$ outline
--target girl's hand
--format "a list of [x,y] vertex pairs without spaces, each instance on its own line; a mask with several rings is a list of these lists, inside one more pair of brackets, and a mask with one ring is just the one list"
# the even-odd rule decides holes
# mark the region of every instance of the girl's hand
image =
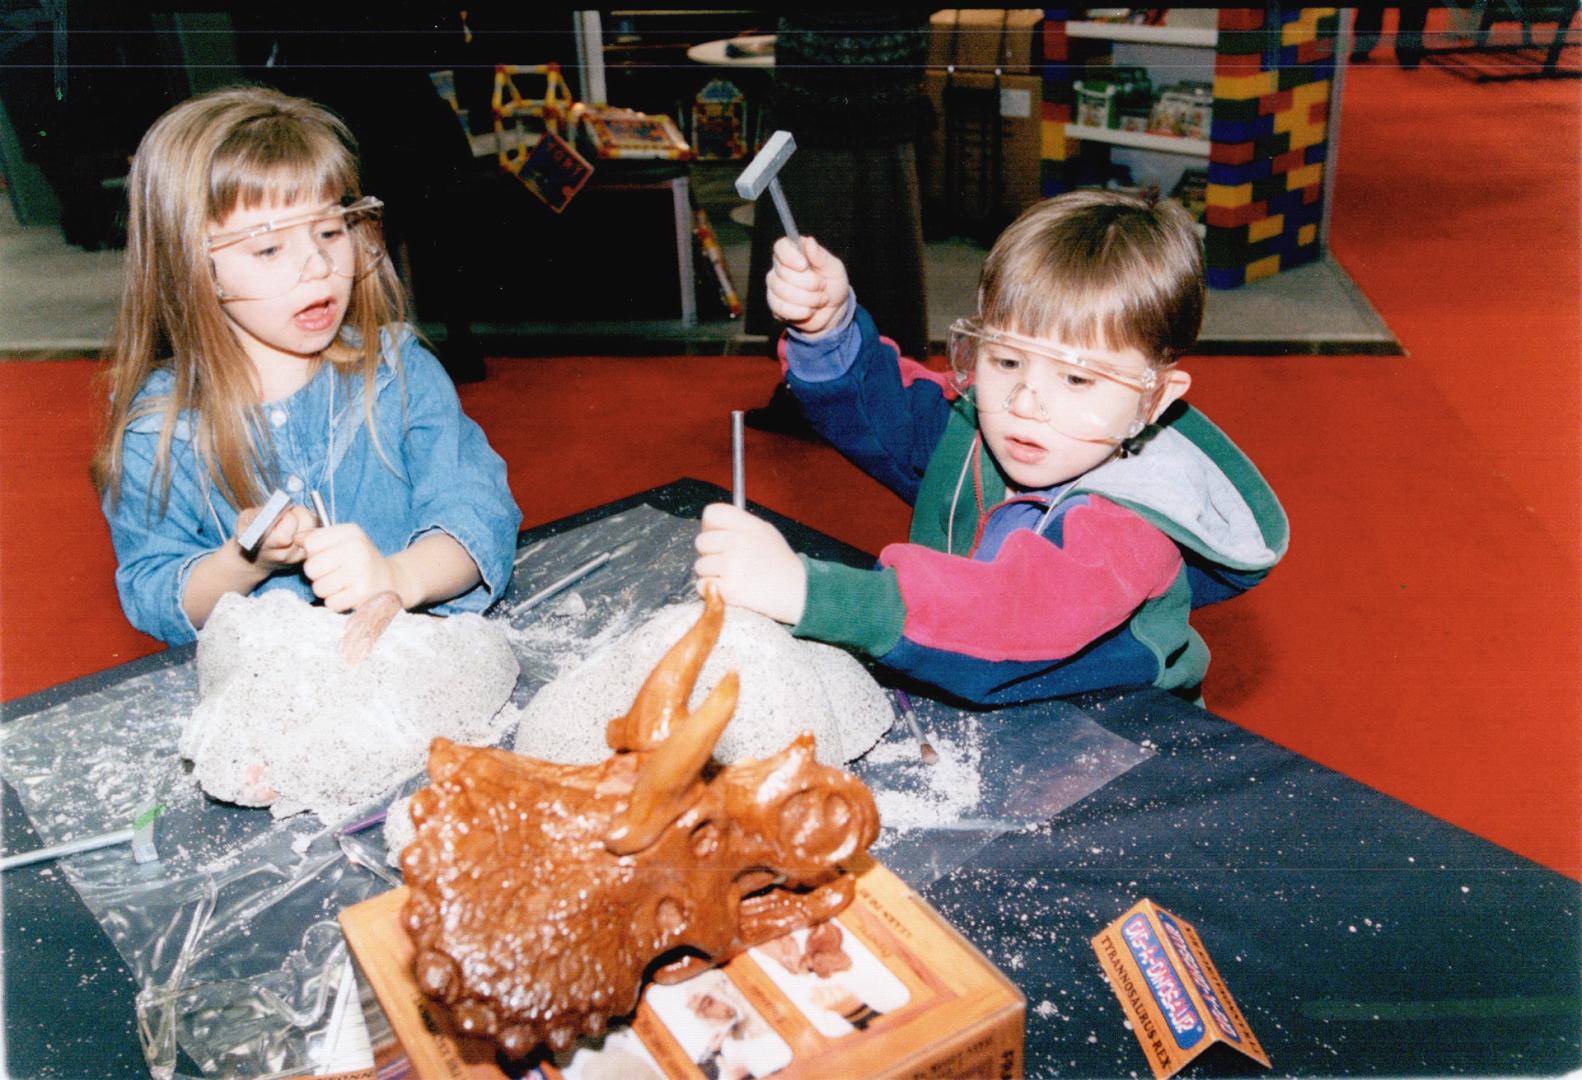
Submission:
[[383,592],[393,592],[400,596],[404,608],[415,603],[408,596],[408,585],[399,564],[386,557],[373,544],[359,525],[347,523],[310,530],[300,541],[307,554],[302,570],[312,584],[313,591],[331,611],[343,612],[355,609],[372,597]]
[[695,563],[699,593],[712,581],[727,603],[747,608],[791,626],[801,620],[806,598],[806,571],[800,560],[774,526],[729,504],[718,503],[707,506],[702,517],[702,528],[694,544],[700,556]]
[[813,238],[803,236],[801,250],[784,236],[773,247],[773,266],[767,277],[767,299],[770,310],[778,318],[802,333],[811,336],[822,335],[843,314],[850,290],[847,272],[841,260],[821,247]]
[[[261,542],[252,562],[267,574],[300,564],[306,556],[301,541],[303,536],[317,526],[317,519],[310,510],[298,505],[290,505]],[[236,534],[241,536],[262,508],[252,507],[241,511],[237,518]]]

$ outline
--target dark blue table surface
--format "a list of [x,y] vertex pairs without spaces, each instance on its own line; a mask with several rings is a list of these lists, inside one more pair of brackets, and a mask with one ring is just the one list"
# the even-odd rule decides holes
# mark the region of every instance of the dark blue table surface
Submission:
[[[1157,753],[1036,829],[1000,836],[963,866],[921,890],[929,901],[1026,993],[1028,1075],[1147,1077],[1149,1068],[1091,951],[1090,938],[1144,896],[1194,924],[1281,1076],[1553,1075],[1582,1069],[1582,887],[1559,875],[1314,763],[1167,693],[1141,691],[1075,699],[1102,726]],[[45,865],[11,871],[3,881],[6,1076],[71,1078],[147,1076],[135,1033],[132,979],[108,939],[58,871]],[[713,485],[686,479],[522,534],[527,544],[643,503],[686,517],[729,495]],[[157,667],[190,659],[189,645],[5,704],[6,721]],[[799,551],[862,565],[871,557],[766,511]],[[1183,1076],[1259,1075],[1264,1069],[1218,1046],[1190,1065]],[[38,841],[9,783],[2,808],[5,850],[26,850]]]

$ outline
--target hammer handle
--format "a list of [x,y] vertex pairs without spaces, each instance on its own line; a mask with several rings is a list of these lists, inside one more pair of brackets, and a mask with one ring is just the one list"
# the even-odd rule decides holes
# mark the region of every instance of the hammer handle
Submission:
[[801,239],[788,204],[777,178],[770,180],[768,188],[782,222],[786,236],[800,249],[801,245]]

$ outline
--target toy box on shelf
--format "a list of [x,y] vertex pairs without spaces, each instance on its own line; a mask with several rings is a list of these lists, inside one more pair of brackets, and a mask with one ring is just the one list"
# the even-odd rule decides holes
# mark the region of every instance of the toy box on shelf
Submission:
[[1163,89],[1152,106],[1147,130],[1159,134],[1207,140],[1211,132],[1214,100],[1211,83],[1197,81],[1183,81]]
[[933,69],[953,67],[960,71],[980,71],[1019,75],[1036,74],[1039,56],[1039,35],[1045,13],[1040,9],[943,9],[931,14],[926,65]]
[[1042,81],[1039,74],[1044,13],[1039,9],[947,9],[934,12],[930,19],[925,87],[938,123],[918,144],[918,166],[926,231],[937,234],[958,233],[975,235],[986,241],[1039,198],[1039,160],[1043,137]]
[[[753,949],[720,967],[673,986],[649,985],[630,1023],[613,1024],[603,1039],[582,1041],[568,1053],[539,1059],[527,1075],[552,1080],[618,1075],[675,1078],[772,1073],[785,1080],[832,1077],[1020,1076],[1023,1070],[1025,1001],[1020,991],[897,877],[866,855],[852,867],[858,875],[856,900],[834,920],[848,965],[839,970],[786,963],[786,954],[807,948],[806,930]],[[401,888],[345,910],[340,918],[348,943],[417,1076],[505,1080],[489,1042],[460,1035],[447,1012],[420,992],[412,976],[413,947],[398,917],[407,892]]]
[[571,111],[578,144],[586,155],[600,159],[689,160],[693,151],[670,116],[603,105],[579,105]]
[[698,160],[732,160],[746,157],[749,151],[745,95],[732,83],[723,79],[713,79],[698,92],[693,101],[691,117],[693,151]]
[[[556,213],[561,213],[593,174],[593,166],[564,138],[575,103],[557,63],[541,65],[496,65],[491,105],[496,153],[500,169],[512,175]],[[517,78],[537,80],[543,78],[543,95],[523,92]]]
[[1152,104],[1153,86],[1146,69],[1138,67],[1095,66],[1089,68],[1073,85],[1076,123],[1084,126],[1115,129],[1125,126],[1121,123],[1122,116],[1133,110],[1148,111]]

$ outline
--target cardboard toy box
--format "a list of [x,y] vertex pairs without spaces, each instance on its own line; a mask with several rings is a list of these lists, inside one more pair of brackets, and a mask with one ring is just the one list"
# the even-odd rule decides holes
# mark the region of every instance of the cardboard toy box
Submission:
[[1191,923],[1143,898],[1091,940],[1097,957],[1157,1080],[1166,1080],[1217,1043],[1223,1043],[1268,1068],[1271,1063]]
[[[1000,76],[929,70],[925,75],[926,89],[939,121],[929,136],[919,144],[919,174],[924,204],[930,213],[942,212],[952,218],[982,218],[986,213],[1009,220],[1041,198],[1040,184],[1042,80],[1035,76]],[[998,122],[1000,164],[997,190],[990,190],[994,182],[992,134],[987,125]],[[955,155],[947,154],[952,131],[960,133]],[[956,182],[952,185],[947,170],[953,170]]]
[[[735,958],[722,967],[672,986],[649,985],[631,1022],[615,1024],[601,1041],[584,1040],[570,1052],[540,1060],[524,1075],[569,1080],[595,1075],[678,1079],[720,1075],[797,1078],[960,1076],[1020,1077],[1023,1071],[1025,1002],[1021,992],[917,895],[883,866],[864,855],[858,867],[857,899],[835,920],[850,967],[821,976],[811,971],[795,974],[774,955],[784,949],[795,955],[807,941],[804,930]],[[414,949],[398,918],[408,891],[403,887],[345,910],[340,917],[347,941],[418,1078],[504,1079],[490,1043],[458,1034],[446,1010],[420,993],[411,974]]]
[[1037,74],[1042,60],[1042,37],[1043,9],[944,9],[931,14],[926,64],[931,70],[953,64],[960,70],[992,72],[999,65],[1003,73],[1020,75]]

